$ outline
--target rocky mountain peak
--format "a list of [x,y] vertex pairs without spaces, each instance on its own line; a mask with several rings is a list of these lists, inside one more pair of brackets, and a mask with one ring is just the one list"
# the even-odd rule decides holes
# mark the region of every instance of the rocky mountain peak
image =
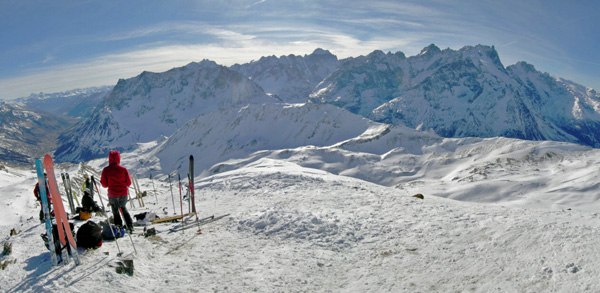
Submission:
[[430,44],[430,45],[421,50],[421,52],[417,55],[420,56],[430,56],[438,54],[441,52],[440,48],[438,47],[434,44]]

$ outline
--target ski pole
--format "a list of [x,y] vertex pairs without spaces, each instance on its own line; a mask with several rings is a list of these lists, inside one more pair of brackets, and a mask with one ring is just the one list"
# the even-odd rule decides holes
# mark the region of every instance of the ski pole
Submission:
[[108,225],[117,246],[119,253],[116,255],[121,257],[122,253],[118,244],[117,238],[112,227],[109,219],[103,204],[102,196],[101,196],[96,182],[94,177],[92,175],[92,183],[96,189],[98,193],[98,196],[100,199],[102,206],[103,213],[105,217],[107,220],[107,225]]
[[92,175],[92,183],[94,186],[98,194],[98,196],[101,202],[103,212],[106,216],[106,210],[105,210],[102,197],[99,191],[99,189],[96,182],[94,177]]
[[[137,255],[137,250],[134,243],[132,239],[131,233],[127,233],[129,236],[131,242],[134,249],[135,254]],[[119,210],[122,217],[123,221],[125,221],[125,216],[124,216],[122,211],[120,207]]]
[[168,178],[170,187],[170,191],[172,196],[172,200],[173,204],[174,214],[176,214],[174,199],[173,191],[172,190],[171,176],[172,175],[168,174]]
[[118,252],[117,256],[120,256],[124,253],[122,253],[118,244],[117,238],[111,224],[109,219],[106,213],[104,213],[105,216],[107,220],[107,224],[111,232],[117,246],[119,253]]
[[[123,253],[123,251],[122,253],[118,244],[117,238],[115,234],[107,214],[106,211],[104,214],[107,220],[107,224],[112,234],[116,244],[119,252],[118,252],[117,256],[121,256]],[[114,212],[113,214],[113,219],[114,217]]]
[[[182,228],[185,227],[184,226],[185,220],[183,214],[183,210],[182,201],[183,203],[182,195],[182,191],[180,175],[178,174],[179,187],[180,195],[180,204],[181,208],[182,224]],[[182,234],[183,233],[183,229],[182,230]]]
[[154,194],[155,194],[156,204],[158,204],[157,194],[155,186],[153,180],[152,174],[150,172],[150,176],[151,182],[153,186]]

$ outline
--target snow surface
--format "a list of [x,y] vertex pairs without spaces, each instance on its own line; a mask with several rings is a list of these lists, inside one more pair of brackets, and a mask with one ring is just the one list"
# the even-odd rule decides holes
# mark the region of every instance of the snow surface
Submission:
[[[119,260],[116,242],[107,240],[98,250],[80,251],[81,265],[51,266],[49,254],[40,237],[46,228],[37,219],[39,209],[32,192],[35,181],[34,171],[4,167],[0,169],[0,244],[12,243],[12,254],[0,257],[6,268],[0,271],[0,291],[49,292],[107,291],[139,292],[462,292],[600,292],[597,242],[600,237],[597,192],[599,151],[571,144],[550,142],[531,142],[500,138],[484,139],[442,139],[434,135],[413,135],[413,147],[396,148],[379,154],[367,145],[385,129],[370,128],[361,137],[328,147],[309,147],[254,153],[245,160],[231,160],[223,164],[230,166],[210,176],[196,178],[197,207],[201,216],[231,214],[223,219],[202,226],[203,234],[196,234],[194,229],[169,234],[168,229],[179,224],[173,223],[150,225],[162,233],[145,239],[139,226],[132,238],[137,250],[136,255],[129,237],[119,239],[118,244],[125,258],[133,258],[135,268],[133,276],[117,273],[114,267]],[[155,174],[153,183],[149,178],[139,178],[142,189],[148,191],[145,208],[134,208],[132,214],[151,210],[163,218],[180,212],[179,202],[174,207],[166,174]],[[77,184],[83,172],[99,172],[106,163],[105,158],[78,165],[58,165],[56,173],[68,172]],[[135,173],[139,153],[125,153],[122,163]],[[145,152],[161,144],[141,144],[139,152]],[[160,165],[159,160],[146,160],[147,168]],[[358,167],[356,160],[363,160],[365,171]],[[425,195],[423,200],[413,197],[417,192]],[[378,176],[362,176],[370,170]],[[9,237],[12,228],[21,233]],[[178,189],[173,185],[174,196],[179,196]],[[98,222],[104,218],[96,216],[91,219]],[[76,228],[84,222],[75,221]]]

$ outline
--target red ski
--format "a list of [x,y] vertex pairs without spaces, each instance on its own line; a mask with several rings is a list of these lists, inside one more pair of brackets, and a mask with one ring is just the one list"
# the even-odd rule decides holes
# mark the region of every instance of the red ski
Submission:
[[58,233],[60,242],[64,246],[68,245],[64,235],[66,234],[69,243],[73,249],[71,249],[72,256],[75,260],[76,265],[81,264],[78,257],[76,241],[73,236],[63,204],[54,172],[53,161],[50,155],[47,154],[44,158],[44,165],[47,174],[50,193],[52,196]]

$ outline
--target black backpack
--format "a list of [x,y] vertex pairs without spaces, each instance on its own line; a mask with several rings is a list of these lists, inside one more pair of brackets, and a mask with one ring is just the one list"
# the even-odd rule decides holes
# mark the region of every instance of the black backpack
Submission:
[[102,243],[102,234],[101,236],[102,231],[101,227],[93,221],[87,221],[78,229],[76,239],[78,247],[86,249],[93,248],[97,248],[101,247]]

